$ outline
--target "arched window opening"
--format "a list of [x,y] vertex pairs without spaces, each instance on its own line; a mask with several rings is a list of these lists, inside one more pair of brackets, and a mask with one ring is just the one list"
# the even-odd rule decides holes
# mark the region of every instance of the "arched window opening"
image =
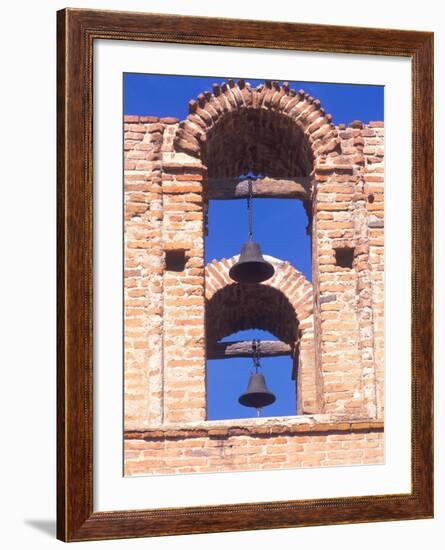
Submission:
[[[258,284],[240,284],[231,282],[227,272],[237,259],[233,257],[228,260],[214,261],[206,267],[206,346],[207,368],[207,416],[208,420],[220,418],[239,418],[238,396],[235,400],[233,384],[239,390],[241,374],[234,369],[237,364],[243,371],[252,363],[252,339],[260,339],[260,365],[278,366],[272,374],[272,381],[282,395],[277,395],[277,401],[283,399],[281,403],[265,408],[261,415],[294,416],[301,408],[298,379],[298,367],[300,363],[300,343],[303,333],[300,327],[300,319],[306,322],[312,316],[312,287],[302,274],[295,270],[290,264],[271,257],[266,257],[274,265],[275,273],[269,282]],[[239,357],[250,359],[242,364],[233,360]],[[255,416],[255,411],[249,410],[242,417]],[[227,344],[227,340],[234,340],[237,344]],[[248,373],[243,383],[247,385]],[[264,332],[269,335],[265,341]],[[229,409],[232,415],[227,416]]]
[[[259,243],[264,258],[273,257],[274,261],[291,266],[304,276],[306,286],[312,279],[311,243],[311,176],[313,169],[313,154],[307,137],[301,127],[290,118],[276,111],[263,109],[246,109],[242,107],[223,115],[214,126],[208,130],[201,146],[201,159],[207,170],[205,185],[206,212],[205,243],[205,261],[210,273],[214,262],[226,262],[240,253],[241,246],[248,238],[248,221],[247,198],[251,198],[251,214],[253,222],[253,240]],[[298,405],[298,395],[299,336],[299,322],[294,305],[289,300],[289,296],[272,285],[286,286],[286,281],[278,276],[272,284],[237,285],[229,276],[225,281],[225,286],[206,300],[207,404],[207,418],[211,420],[255,416],[255,410],[246,409],[238,404],[238,397],[246,387],[251,356],[243,357],[221,356],[230,348],[224,347],[226,338],[239,338],[246,330],[244,346],[262,331],[267,331],[278,345],[287,345],[286,354],[263,358],[267,383],[270,375],[272,384],[281,389],[276,402],[262,411],[262,416],[283,416],[294,415],[302,409]],[[288,286],[292,289],[301,283],[296,280],[288,280]],[[213,273],[216,279],[222,275]]]

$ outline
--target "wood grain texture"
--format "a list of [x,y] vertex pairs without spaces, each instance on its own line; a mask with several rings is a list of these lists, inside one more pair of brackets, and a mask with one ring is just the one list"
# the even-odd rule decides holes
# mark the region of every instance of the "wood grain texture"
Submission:
[[[217,342],[207,347],[207,359],[219,359],[239,357],[252,357],[252,350],[253,340],[248,341],[224,342]],[[280,341],[268,341],[264,340],[260,342],[261,348],[260,358],[283,356],[289,356],[292,350],[290,345]]]
[[[58,12],[58,100],[58,225],[58,476],[57,537],[65,541],[121,538],[361,522],[433,517],[433,438],[432,434],[433,380],[433,170],[433,33],[382,29],[370,29],[255,21],[68,9]],[[92,452],[93,448],[92,349],[93,266],[92,245],[93,186],[92,173],[92,83],[93,40],[101,39],[166,42],[312,51],[405,56],[412,60],[413,133],[412,198],[413,215],[412,227],[412,492],[408,494],[259,503],[142,511],[93,512]]]

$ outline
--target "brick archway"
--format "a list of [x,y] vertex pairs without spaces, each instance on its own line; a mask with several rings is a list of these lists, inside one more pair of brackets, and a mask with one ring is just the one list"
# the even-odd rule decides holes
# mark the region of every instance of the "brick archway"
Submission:
[[[274,298],[274,302],[278,303],[281,297],[282,305],[277,310],[277,315],[281,310],[289,319],[289,310],[293,313],[295,328],[302,324],[303,331],[311,327],[313,308],[313,298],[312,285],[301,272],[296,269],[288,262],[264,254],[265,259],[274,265],[275,273],[272,278],[258,285],[236,285],[229,275],[229,270],[238,260],[239,256],[237,255],[229,259],[214,260],[205,267],[205,295],[207,303],[217,299],[224,289],[240,288],[238,298],[244,293],[249,294],[255,291],[259,292],[264,287],[273,289],[277,294],[270,293]],[[281,328],[274,329],[284,335],[284,339],[289,342],[291,331]],[[218,337],[222,337],[226,335],[221,333]],[[274,334],[274,330],[267,329]],[[281,321],[277,320],[278,326]],[[266,326],[269,321],[265,321]],[[306,320],[306,323],[301,323]]]
[[298,413],[318,412],[321,406],[319,396],[320,375],[316,372],[315,351],[314,347],[313,294],[312,285],[304,276],[288,262],[269,256],[263,256],[274,265],[275,273],[273,277],[261,284],[249,285],[235,284],[229,275],[230,267],[238,261],[239,255],[228,259],[214,260],[205,267],[206,328],[207,342],[213,344],[225,336],[244,329],[259,328],[272,333],[280,340],[289,344],[294,364],[294,374],[297,381],[297,395]]
[[229,335],[243,330],[254,329],[260,329],[269,332],[293,348],[299,337],[299,325],[295,310],[282,292],[270,285],[254,284],[245,285],[233,283],[219,289],[206,304],[206,338],[208,343],[214,343]]
[[[340,142],[337,129],[331,122],[332,116],[325,113],[319,101],[301,90],[290,89],[288,85],[268,81],[254,88],[242,79],[236,83],[230,79],[227,84],[213,85],[213,93],[205,92],[199,95],[197,99],[189,102],[189,115],[179,125],[174,138],[174,147],[177,152],[183,152],[200,159],[210,170],[209,175],[218,177],[239,175],[249,170],[264,174],[271,170],[274,177],[289,174],[289,167],[300,172],[291,174],[296,176],[309,175],[327,155],[339,149]],[[292,148],[283,147],[283,143],[292,143]],[[226,151],[225,160],[220,156],[220,151]]]

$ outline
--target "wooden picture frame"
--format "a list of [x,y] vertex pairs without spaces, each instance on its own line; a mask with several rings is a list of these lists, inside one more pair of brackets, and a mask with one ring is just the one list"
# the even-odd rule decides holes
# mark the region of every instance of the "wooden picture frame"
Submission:
[[[423,32],[224,19],[69,9],[57,13],[58,47],[58,126],[58,425],[57,537],[65,541],[76,541],[305,526],[425,518],[433,517],[433,211],[433,33]],[[93,42],[98,39],[212,45],[406,57],[412,62],[412,357],[411,493],[397,494],[177,508],[106,512],[93,512],[93,178],[92,145],[93,111]]]

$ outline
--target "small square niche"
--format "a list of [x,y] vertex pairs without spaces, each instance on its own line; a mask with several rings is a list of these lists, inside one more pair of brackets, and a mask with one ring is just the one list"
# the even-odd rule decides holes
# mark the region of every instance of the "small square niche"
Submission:
[[184,271],[186,262],[185,249],[175,249],[173,250],[167,250],[165,254],[165,258],[166,268],[167,271],[180,272]]
[[352,267],[354,256],[354,247],[342,247],[335,249],[335,254],[336,264],[338,267],[347,268],[351,269]]

